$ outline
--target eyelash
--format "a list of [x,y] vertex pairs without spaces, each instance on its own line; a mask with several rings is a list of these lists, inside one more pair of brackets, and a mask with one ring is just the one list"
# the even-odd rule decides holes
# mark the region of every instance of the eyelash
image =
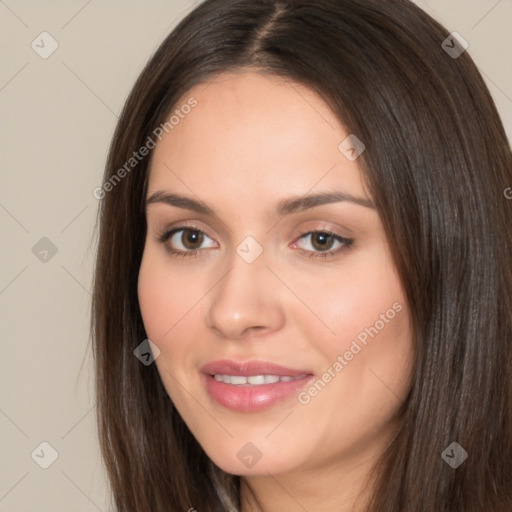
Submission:
[[[343,237],[326,229],[319,230],[313,230],[304,232],[299,236],[298,241],[308,235],[313,235],[318,233],[330,236],[343,245],[339,248],[333,251],[312,251],[301,249],[298,250],[303,253],[307,253],[307,258],[320,258],[327,259],[335,256],[351,247],[354,241],[354,240]],[[190,231],[200,233],[209,236],[201,230],[200,230],[193,226],[180,226],[167,231],[164,231],[158,235],[157,240],[164,245],[175,233],[182,231]],[[177,250],[167,246],[167,250],[172,256],[190,258],[195,258],[199,256],[200,249],[185,251]]]

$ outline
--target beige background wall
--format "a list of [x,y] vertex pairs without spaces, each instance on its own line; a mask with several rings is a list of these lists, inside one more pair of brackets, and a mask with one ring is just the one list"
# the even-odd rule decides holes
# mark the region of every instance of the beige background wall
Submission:
[[[149,56],[177,22],[194,6],[193,0],[109,1],[92,0],[54,1],[0,0],[0,41],[2,52],[0,72],[0,173],[1,266],[0,271],[1,343],[0,427],[1,431],[0,480],[0,512],[106,511],[106,486],[96,438],[88,323],[94,249],[91,239],[97,205],[92,189],[100,185],[105,156],[115,123],[129,90]],[[469,42],[469,51],[484,75],[502,115],[508,134],[512,138],[512,30],[512,2],[508,0],[420,0],[416,3]],[[41,58],[56,44],[47,36],[37,37],[46,30],[59,46],[47,59]],[[53,449],[59,454],[52,464]]]

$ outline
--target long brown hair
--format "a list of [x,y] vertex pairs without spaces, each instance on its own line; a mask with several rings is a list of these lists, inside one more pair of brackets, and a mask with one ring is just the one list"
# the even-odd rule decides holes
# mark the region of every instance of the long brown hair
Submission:
[[[187,16],[163,42],[140,75],[127,100],[113,138],[104,175],[105,184],[98,214],[99,229],[91,324],[96,370],[97,416],[101,448],[115,505],[119,512],[217,511],[240,510],[240,476],[227,474],[211,462],[184,423],[166,393],[154,364],[146,367],[134,355],[134,349],[146,338],[137,297],[137,281],[146,235],[144,202],[150,155],[124,173],[119,172],[192,87],[226,71],[260,70],[307,85],[321,96],[348,130],[365,143],[366,150],[358,159],[369,190],[378,208],[411,311],[416,358],[412,387],[400,411],[397,433],[375,467],[376,483],[369,512],[511,512],[512,503],[512,203],[503,192],[512,185],[512,155],[496,107],[473,61],[447,30],[411,2],[402,0],[206,0]],[[454,441],[468,452],[468,459],[455,470],[440,455]],[[447,52],[446,40],[461,56]]]

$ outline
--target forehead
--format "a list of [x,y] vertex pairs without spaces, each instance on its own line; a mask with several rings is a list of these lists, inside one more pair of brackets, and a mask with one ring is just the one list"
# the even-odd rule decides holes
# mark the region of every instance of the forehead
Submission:
[[184,185],[195,191],[221,196],[235,191],[242,195],[259,194],[263,197],[277,199],[284,195],[305,193],[317,183],[331,189],[343,184],[345,192],[362,194],[361,175],[356,161],[349,161],[339,150],[340,143],[349,135],[340,121],[320,96],[306,86],[281,77],[249,71],[242,73],[224,73],[205,83],[195,86],[176,104],[174,112],[193,99],[198,103],[194,108],[182,110],[179,121],[158,143],[154,151],[150,173],[149,190],[176,188],[184,190]]

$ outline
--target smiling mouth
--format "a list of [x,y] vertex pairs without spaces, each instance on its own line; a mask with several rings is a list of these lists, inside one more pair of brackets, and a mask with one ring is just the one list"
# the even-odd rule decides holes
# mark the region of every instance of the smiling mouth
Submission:
[[204,388],[211,400],[222,407],[238,413],[255,413],[275,407],[281,403],[291,399],[307,386],[315,376],[311,374],[302,374],[294,376],[265,374],[245,376],[222,374],[209,374],[201,373]]
[[298,394],[314,377],[313,373],[304,368],[290,368],[268,361],[259,360],[239,361],[224,359],[210,362],[199,369],[203,386],[210,399],[217,404],[227,409],[241,413],[254,413],[274,407]]
[[236,386],[259,386],[267,384],[274,384],[280,382],[290,382],[302,379],[307,376],[307,374],[297,375],[299,376],[277,375],[263,375],[245,376],[221,374],[213,374],[212,377],[217,381]]

